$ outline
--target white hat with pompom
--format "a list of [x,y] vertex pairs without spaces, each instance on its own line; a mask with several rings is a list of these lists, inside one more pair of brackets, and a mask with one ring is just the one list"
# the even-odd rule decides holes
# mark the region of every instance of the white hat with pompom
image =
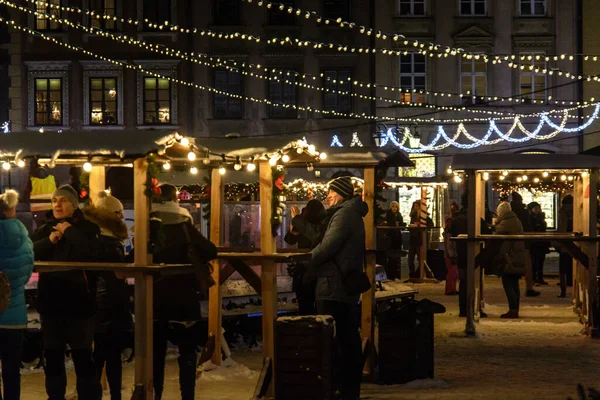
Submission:
[[122,211],[123,211],[124,207],[120,200],[104,191],[99,193],[97,201],[95,202],[95,206],[99,208],[104,209],[108,211],[116,213]]

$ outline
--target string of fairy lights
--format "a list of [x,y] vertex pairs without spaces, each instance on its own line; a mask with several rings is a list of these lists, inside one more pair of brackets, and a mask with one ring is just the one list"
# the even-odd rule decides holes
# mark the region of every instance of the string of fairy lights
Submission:
[[[410,94],[429,95],[444,97],[466,97],[483,101],[542,104],[548,102],[559,105],[578,105],[584,103],[570,100],[553,100],[551,95],[547,100],[528,99],[527,94],[511,97],[506,97],[475,95],[469,91],[462,93],[447,92],[422,89],[406,88],[349,80],[354,87],[366,88],[375,87],[387,91]],[[167,21],[159,23],[144,19],[143,23],[154,29],[179,33],[194,34],[223,40],[238,39],[261,43],[260,37],[238,32],[226,33],[208,30],[186,29],[171,24]],[[67,12],[87,15],[92,17],[139,26],[142,22],[138,20],[120,18],[114,15],[109,15],[75,7],[67,7],[43,1],[25,0],[29,3]],[[564,54],[552,56],[536,55],[493,55],[496,59],[491,62],[496,63],[503,61],[512,62],[516,60],[525,61],[542,61],[546,62],[564,60],[572,61],[576,57],[582,57],[586,60],[598,61],[599,56]],[[163,45],[151,44],[122,35],[114,35],[95,28],[88,28],[98,34],[117,37],[119,41],[130,40],[136,45],[147,46],[149,50],[165,54],[172,53],[187,60],[192,59],[196,56],[214,59],[205,54],[199,53],[187,53],[176,50],[170,49]],[[293,71],[286,71],[271,69],[254,64],[219,58],[219,66],[225,67],[230,63],[237,69],[239,64],[244,68],[258,69],[268,73],[284,74],[299,77],[303,80],[311,78],[315,81],[319,79],[332,83],[336,80],[321,74],[317,77],[309,74],[303,74]],[[323,88],[301,82],[285,80],[288,84],[352,96],[367,100],[374,99],[395,104],[414,105],[418,107],[424,107],[424,102],[407,101],[362,95],[328,88]],[[296,43],[301,47],[313,42],[287,38],[280,39],[268,39],[266,43],[283,45]],[[325,47],[331,49],[336,48],[340,51],[362,52],[366,50],[341,45],[316,43],[317,48]],[[376,49],[384,54],[393,55],[406,55],[412,52],[407,50],[401,51],[389,49]],[[487,63],[490,55],[465,53],[467,58],[477,60],[485,58]],[[52,20],[64,23],[69,23],[53,14],[41,14]],[[532,65],[520,67],[531,71],[540,72],[539,68]],[[279,76],[261,76],[260,79],[279,80]],[[557,75],[569,74],[558,70],[549,70],[547,74],[551,75],[556,71]],[[252,76],[252,72],[238,71],[243,74]],[[17,6],[22,12],[25,7]],[[596,100],[591,98],[590,103]],[[13,3],[3,2],[8,5]]]

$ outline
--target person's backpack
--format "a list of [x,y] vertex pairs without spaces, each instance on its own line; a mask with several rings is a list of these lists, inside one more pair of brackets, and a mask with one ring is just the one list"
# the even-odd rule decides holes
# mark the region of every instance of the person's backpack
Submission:
[[10,283],[7,276],[2,272],[0,272],[0,312],[4,312],[8,309],[10,304],[11,290]]

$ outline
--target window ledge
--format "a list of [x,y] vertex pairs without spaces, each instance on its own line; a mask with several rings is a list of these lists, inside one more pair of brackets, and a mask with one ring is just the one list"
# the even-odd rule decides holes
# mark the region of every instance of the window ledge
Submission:
[[154,129],[157,130],[169,130],[171,129],[176,130],[180,128],[180,125],[159,124],[157,125],[137,125],[136,128],[142,130]]
[[25,127],[26,131],[39,131],[42,127],[46,133],[47,130],[53,132],[58,131],[71,130],[71,127],[69,126],[46,125],[41,125],[39,126],[31,126]]
[[111,131],[111,130],[115,131],[120,130],[124,130],[126,126],[122,125],[86,125],[81,128],[84,130],[102,130]]

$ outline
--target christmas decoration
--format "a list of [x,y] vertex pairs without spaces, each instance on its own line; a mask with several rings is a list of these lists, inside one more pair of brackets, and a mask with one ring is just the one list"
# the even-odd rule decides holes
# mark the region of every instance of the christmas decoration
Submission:
[[158,180],[159,168],[154,156],[150,155],[146,158],[148,165],[145,186],[145,195],[152,201],[159,200],[162,193],[158,185]]

